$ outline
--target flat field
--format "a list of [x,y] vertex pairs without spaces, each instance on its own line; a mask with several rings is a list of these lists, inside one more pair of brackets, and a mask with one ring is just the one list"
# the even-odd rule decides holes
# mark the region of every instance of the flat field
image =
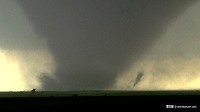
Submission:
[[168,91],[37,91],[33,92],[29,91],[18,91],[12,92],[14,91],[6,92],[0,92],[0,96],[1,98],[4,97],[63,97],[80,96],[162,96],[171,95],[169,96],[178,95],[200,95],[200,91],[198,90],[180,90],[174,91],[170,90]]

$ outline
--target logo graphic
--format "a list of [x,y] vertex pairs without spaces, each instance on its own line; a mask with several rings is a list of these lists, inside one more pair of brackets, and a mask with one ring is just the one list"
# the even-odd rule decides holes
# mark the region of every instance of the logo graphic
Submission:
[[166,108],[174,108],[174,105],[166,105]]

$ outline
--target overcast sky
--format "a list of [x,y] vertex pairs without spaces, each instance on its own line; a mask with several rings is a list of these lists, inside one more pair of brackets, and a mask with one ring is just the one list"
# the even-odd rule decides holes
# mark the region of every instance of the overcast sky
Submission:
[[[158,57],[162,62],[167,61],[166,54],[170,54],[170,59],[175,59],[177,51],[185,52],[189,52],[190,49],[182,48],[189,39],[179,29],[183,27],[187,28],[188,24],[190,28],[199,29],[199,26],[193,27],[196,23],[187,23],[180,19],[189,10],[198,1],[192,0],[104,0],[16,0],[10,1],[0,0],[0,34],[0,47],[2,50],[2,59],[8,60],[7,56],[11,58],[11,63],[16,63],[19,72],[18,74],[24,81],[23,85],[27,85],[20,89],[38,88],[42,90],[83,90],[106,89],[148,89],[148,86],[151,81],[152,77],[162,76],[171,77],[168,71],[161,74],[155,67],[151,65],[153,58],[153,63],[158,63],[159,66],[164,64],[156,62]],[[178,44],[172,40],[174,35],[179,37],[184,36],[183,40],[180,42],[180,37],[175,39],[182,45],[178,46],[174,46],[174,51],[170,50],[172,46]],[[133,88],[134,80],[138,73],[144,73],[142,78]],[[158,84],[154,84],[150,89],[162,89]],[[196,45],[200,42],[199,38],[191,38],[196,41]],[[193,14],[188,13],[191,18],[197,14]],[[199,31],[196,31],[197,34],[191,35],[197,37]],[[165,42],[174,43],[170,46]],[[168,29],[175,28],[170,32]],[[181,64],[179,62],[171,65]],[[156,73],[152,75],[153,69]],[[176,23],[179,27],[173,26]],[[166,81],[163,87],[168,84]],[[193,51],[191,55],[198,51]],[[7,61],[5,63],[10,66]],[[187,44],[189,46],[194,44]],[[166,78],[160,77],[164,80]],[[7,71],[3,73],[9,73]],[[182,26],[182,24],[187,24]]]

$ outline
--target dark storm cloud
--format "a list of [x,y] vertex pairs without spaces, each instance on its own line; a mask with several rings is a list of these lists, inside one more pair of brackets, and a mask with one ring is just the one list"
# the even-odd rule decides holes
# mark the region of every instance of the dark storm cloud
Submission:
[[52,53],[54,54],[58,67],[55,76],[58,78],[59,82],[53,80],[45,77],[42,78],[44,90],[63,90],[98,89],[103,89],[112,85],[118,75],[129,68],[130,64],[141,57],[155,41],[157,39],[161,37],[170,22],[176,19],[184,10],[186,8],[191,5],[194,1],[190,0],[113,0],[17,0],[24,10],[27,16],[35,26],[35,30],[40,34],[44,35],[47,40]]

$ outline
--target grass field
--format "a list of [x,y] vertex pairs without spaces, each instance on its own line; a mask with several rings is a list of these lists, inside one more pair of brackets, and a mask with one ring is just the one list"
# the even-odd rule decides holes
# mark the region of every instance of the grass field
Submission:
[[39,91],[33,92],[29,91],[7,92],[0,92],[0,110],[11,110],[30,111],[30,110],[35,112],[43,110],[48,111],[56,110],[57,111],[62,109],[67,110],[74,109],[72,110],[87,109],[85,110],[91,109],[94,107],[103,111],[108,108],[117,110],[122,109],[127,111],[131,109],[138,110],[153,110],[157,109],[161,111],[166,110],[166,105],[189,105],[196,106],[195,111],[198,111],[200,102],[200,91],[194,90],[187,91],[181,90],[183,91]]
[[181,91],[41,91],[31,92],[27,91],[5,92],[0,92],[0,96],[1,98],[4,97],[63,97],[80,96],[148,96],[171,95],[200,95],[200,91],[196,90],[191,90],[185,91],[187,90],[183,90]]

